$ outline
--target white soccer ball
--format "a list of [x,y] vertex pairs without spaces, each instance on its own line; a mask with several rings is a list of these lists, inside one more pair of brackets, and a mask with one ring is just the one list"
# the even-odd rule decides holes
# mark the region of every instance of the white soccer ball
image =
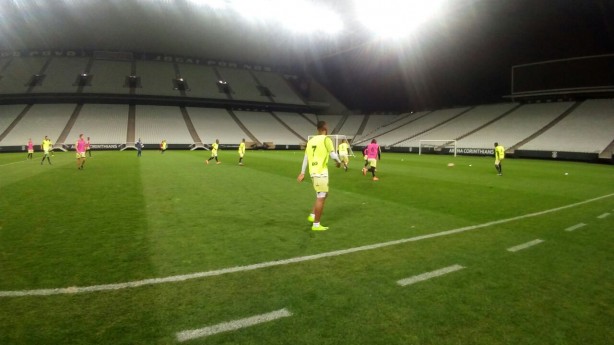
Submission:
[[566,173],[565,171],[564,175],[568,175],[567,171]]

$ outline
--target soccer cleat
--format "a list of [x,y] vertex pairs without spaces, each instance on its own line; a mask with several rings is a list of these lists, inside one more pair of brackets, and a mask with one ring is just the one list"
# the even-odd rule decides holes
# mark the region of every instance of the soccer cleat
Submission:
[[325,231],[329,229],[330,228],[320,225],[318,226],[312,226],[312,231]]
[[315,219],[314,216],[310,214],[307,218],[308,221],[312,223],[313,223]]
[[367,172],[366,168],[363,167],[362,172],[364,176],[366,176],[366,172]]
[[377,177],[373,177],[372,181],[373,179],[373,181],[377,181],[380,179]]
[[207,160],[204,162],[208,165],[209,164],[209,160]]
[[216,162],[216,164],[221,164],[221,161],[217,161],[219,162]]

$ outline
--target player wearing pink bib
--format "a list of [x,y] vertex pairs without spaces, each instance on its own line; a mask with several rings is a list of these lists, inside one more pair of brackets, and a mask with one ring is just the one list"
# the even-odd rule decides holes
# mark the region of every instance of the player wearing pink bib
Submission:
[[75,146],[76,150],[77,165],[78,169],[82,170],[84,168],[86,148],[87,147],[87,143],[83,137],[83,134],[80,134]]
[[378,181],[379,179],[375,174],[377,164],[377,160],[380,159],[381,161],[381,151],[380,147],[375,139],[373,139],[366,149],[365,149],[369,165],[369,169],[363,168],[363,174],[365,174],[367,170],[371,172],[373,181]]
[[27,159],[33,159],[34,145],[31,138],[29,138],[27,145],[27,150],[28,152]]

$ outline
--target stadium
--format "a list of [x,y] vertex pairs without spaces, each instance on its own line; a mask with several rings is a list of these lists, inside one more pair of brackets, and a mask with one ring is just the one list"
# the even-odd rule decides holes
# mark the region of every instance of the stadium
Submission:
[[[235,0],[6,0],[0,10],[0,344],[609,344],[614,336],[614,257],[612,253],[614,218],[614,3],[604,0],[512,1],[462,0],[415,1]],[[326,191],[317,187],[320,176],[311,170],[316,151],[313,141],[323,120],[334,152],[345,138],[349,143],[348,169],[335,168],[336,154],[327,157]],[[363,149],[376,141],[382,156],[363,158]],[[320,216],[328,231],[316,231]],[[326,209],[315,212],[319,199]]]

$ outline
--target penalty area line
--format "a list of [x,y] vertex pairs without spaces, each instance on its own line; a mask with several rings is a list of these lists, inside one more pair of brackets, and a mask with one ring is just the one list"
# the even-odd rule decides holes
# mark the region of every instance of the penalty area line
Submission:
[[579,206],[612,197],[614,193],[555,208],[513,217],[465,227],[402,239],[345,249],[305,256],[241,266],[232,267],[209,271],[199,272],[188,274],[171,276],[160,278],[154,278],[129,282],[79,287],[56,288],[8,291],[0,291],[0,297],[44,296],[118,290],[144,286],[178,282],[239,272],[243,272],[315,260],[371,250],[412,242],[456,234],[520,220],[544,215]]
[[567,228],[564,230],[570,232],[576,230],[585,226],[587,225],[584,223],[580,223],[578,224],[577,224],[573,226]]
[[176,337],[179,342],[182,342],[198,338],[201,338],[220,333],[237,330],[243,328],[252,326],[286,317],[292,316],[291,312],[284,308],[279,310],[242,319],[221,323],[219,324],[198,329],[183,331],[176,333]]
[[521,244],[513,247],[507,248],[507,251],[512,252],[514,252],[528,248],[541,243],[545,241],[540,239],[535,239],[535,240],[527,242],[528,243]]
[[397,284],[401,286],[405,286],[413,284],[444,275],[450,273],[466,268],[465,267],[457,264],[451,266],[428,272],[407,278],[403,279],[397,281]]

